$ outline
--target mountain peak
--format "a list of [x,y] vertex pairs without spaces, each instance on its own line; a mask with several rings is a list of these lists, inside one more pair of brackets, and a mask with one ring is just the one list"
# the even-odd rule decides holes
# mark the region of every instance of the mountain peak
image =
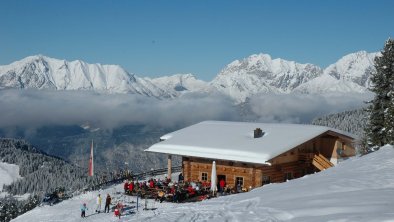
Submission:
[[119,66],[108,66],[97,64],[89,64],[80,60],[76,60],[71,62],[52,58],[40,54],[27,57],[21,60],[5,66],[0,67],[0,88],[33,88],[42,89],[65,90],[89,90],[104,91],[112,93],[117,92],[135,92],[141,90],[130,86],[135,80],[134,76]]
[[267,61],[272,61],[272,57],[268,54],[261,53],[257,54],[254,54],[250,56],[243,60],[249,60],[247,61],[254,63],[252,62]]
[[358,52],[351,53],[344,56],[337,61],[338,62],[342,61],[357,60],[366,58],[367,59],[372,59],[379,53],[377,52],[368,53],[367,51],[356,51]]
[[47,57],[41,54],[36,55],[28,56],[18,61],[16,61],[10,64],[10,65],[14,64],[31,63],[36,62],[43,61],[47,59]]
[[149,79],[151,82],[164,91],[175,91],[172,95],[177,96],[181,94],[179,93],[192,92],[206,92],[211,90],[207,83],[201,80],[198,80],[193,74],[189,73],[185,74],[175,74],[170,76],[166,76],[152,79],[146,78],[144,79]]
[[355,91],[360,92],[366,91],[370,83],[370,77],[374,69],[374,57],[379,53],[369,53],[365,51],[358,51],[344,56],[335,63],[327,67],[324,71],[318,66],[311,64],[303,64],[279,58],[272,59],[271,55],[263,53],[254,54],[242,59],[236,60],[225,66],[215,78],[209,83],[200,80],[190,73],[167,76],[156,78],[140,78],[116,65],[89,64],[81,60],[70,61],[51,58],[41,54],[30,56],[9,65],[0,66],[0,88],[28,88],[62,90],[91,90],[108,93],[130,93],[162,98],[170,98],[179,96],[189,92],[206,92],[219,91],[231,97],[240,102],[256,94],[267,93],[288,93],[297,92],[308,93],[332,91],[349,92]]
[[354,82],[361,86],[369,88],[370,84],[370,76],[374,70],[374,58],[380,53],[372,52],[374,53],[369,53],[365,51],[360,51],[346,55],[341,58],[335,63],[327,67],[324,71],[324,75],[329,75],[339,80],[343,80],[350,81]]
[[244,101],[247,97],[257,93],[275,92],[276,93],[288,93],[299,85],[308,81],[322,74],[322,71],[320,67],[310,64],[302,64],[278,58],[273,60],[270,55],[262,53],[258,54],[255,54],[241,60],[236,60],[222,69],[219,74],[210,84],[214,86],[224,93],[232,96],[236,96],[238,101]]

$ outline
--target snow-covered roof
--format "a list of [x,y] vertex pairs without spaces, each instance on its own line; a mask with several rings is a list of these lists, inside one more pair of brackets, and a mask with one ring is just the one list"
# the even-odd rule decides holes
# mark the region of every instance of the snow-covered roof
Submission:
[[[354,139],[354,136],[338,130],[327,127],[311,125],[291,124],[274,124],[260,123],[238,122],[214,121],[205,121],[165,135],[160,138],[162,141],[153,145],[144,151],[170,154],[188,156],[237,161],[264,164],[269,160],[291,149],[324,133],[330,131],[338,133]],[[259,138],[254,138],[254,129],[261,128],[265,134]]]

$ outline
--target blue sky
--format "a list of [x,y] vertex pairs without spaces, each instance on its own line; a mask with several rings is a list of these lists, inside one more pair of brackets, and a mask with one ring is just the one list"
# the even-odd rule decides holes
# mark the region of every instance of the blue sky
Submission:
[[41,54],[56,58],[71,60],[80,59],[90,63],[119,64],[127,70],[140,76],[159,76],[180,73],[194,73],[199,79],[210,80],[227,64],[236,59],[241,59],[255,53],[268,53],[274,58],[278,57],[303,63],[312,63],[325,67],[346,54],[360,50],[379,51],[388,37],[394,37],[394,1],[374,0],[368,1],[337,0],[315,1],[310,0],[266,1],[166,1],[123,1],[64,0],[62,1],[0,0],[0,64],[7,64],[30,55]]

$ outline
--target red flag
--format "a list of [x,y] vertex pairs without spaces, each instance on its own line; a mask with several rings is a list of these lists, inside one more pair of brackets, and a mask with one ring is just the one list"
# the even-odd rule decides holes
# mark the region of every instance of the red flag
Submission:
[[93,176],[94,174],[94,170],[93,155],[93,139],[92,141],[90,154],[89,163],[89,176]]

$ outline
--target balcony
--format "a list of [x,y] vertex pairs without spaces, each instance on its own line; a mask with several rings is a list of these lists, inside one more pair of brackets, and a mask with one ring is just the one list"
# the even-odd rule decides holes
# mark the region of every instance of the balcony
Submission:
[[302,162],[309,164],[311,164],[321,171],[329,168],[334,166],[328,159],[321,154],[319,153],[300,153],[299,156],[299,161]]

